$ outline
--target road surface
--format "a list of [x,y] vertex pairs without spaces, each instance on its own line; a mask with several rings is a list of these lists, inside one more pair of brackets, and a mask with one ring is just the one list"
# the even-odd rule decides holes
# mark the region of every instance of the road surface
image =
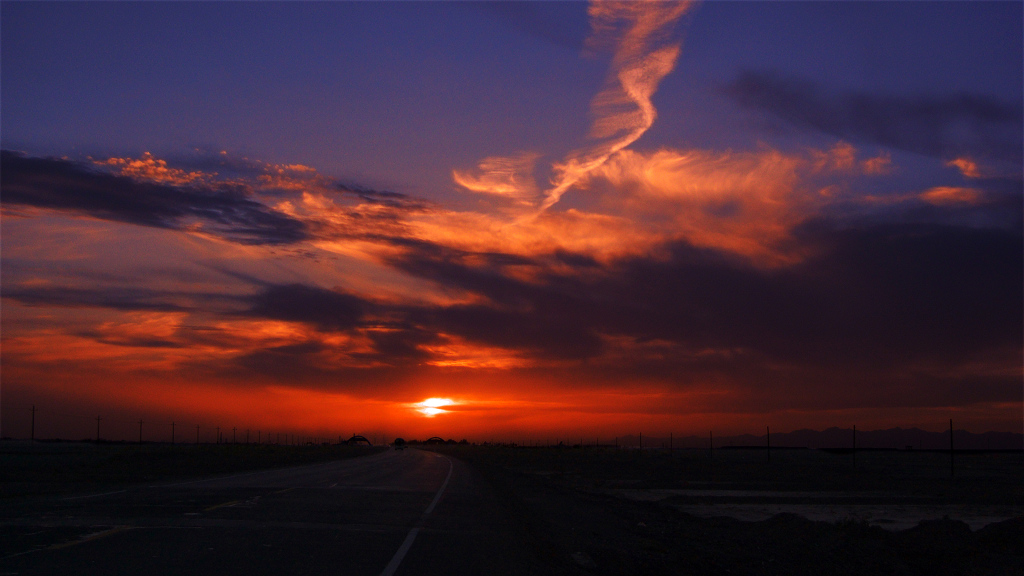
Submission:
[[477,473],[463,462],[430,452],[410,449],[327,463],[200,480],[135,487],[122,491],[0,503],[0,574],[152,575],[163,574],[217,575],[298,574],[352,575],[527,574],[537,572],[520,530],[506,515]]

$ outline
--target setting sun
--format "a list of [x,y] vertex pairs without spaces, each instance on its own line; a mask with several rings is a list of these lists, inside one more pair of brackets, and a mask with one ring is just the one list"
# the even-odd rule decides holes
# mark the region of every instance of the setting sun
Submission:
[[441,408],[443,407],[455,404],[455,402],[447,398],[429,398],[421,402],[414,404],[415,408],[424,415],[428,417],[432,417],[448,411]]

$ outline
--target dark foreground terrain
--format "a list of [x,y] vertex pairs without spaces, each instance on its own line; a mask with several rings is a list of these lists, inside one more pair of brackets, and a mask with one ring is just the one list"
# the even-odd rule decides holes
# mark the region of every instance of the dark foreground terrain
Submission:
[[383,452],[351,447],[300,447],[208,446],[210,450],[149,446],[130,455],[126,446],[68,447],[26,453],[0,453],[3,490],[0,500],[0,574],[809,574],[1024,574],[1024,462],[1020,453],[957,454],[955,477],[950,479],[948,454],[892,452],[832,453],[807,450],[759,450],[669,451],[590,448],[434,447]]
[[364,456],[388,449],[361,445],[309,445],[299,446],[268,444],[149,444],[69,442],[35,442],[5,440],[0,443],[0,499],[14,497],[88,490],[99,491],[136,483],[248,471],[306,464]]
[[[440,450],[472,464],[493,484],[524,527],[537,551],[551,566],[568,558],[563,574],[979,574],[1024,574],[1024,460],[1019,452],[956,454],[956,477],[949,479],[949,454],[922,452],[888,452],[832,453],[808,450],[780,450],[768,455],[764,450],[668,451],[645,451],[592,448],[444,448]],[[829,521],[810,521],[806,516],[828,517]]]

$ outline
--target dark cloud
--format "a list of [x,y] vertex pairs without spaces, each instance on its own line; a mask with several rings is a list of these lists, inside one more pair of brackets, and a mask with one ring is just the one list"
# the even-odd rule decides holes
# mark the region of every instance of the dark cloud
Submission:
[[674,246],[672,259],[666,262],[638,260],[628,264],[620,276],[606,281],[596,289],[628,305],[628,313],[612,318],[608,329],[647,338],[662,338],[703,347],[754,350],[773,360],[812,366],[897,366],[923,359],[962,360],[991,348],[1020,347],[1024,274],[1020,232],[950,227],[938,225],[890,225],[836,230],[824,223],[814,223],[802,229],[803,241],[818,254],[795,266],[774,270],[760,270],[682,245]]
[[1024,113],[1020,102],[1010,102],[983,95],[963,93],[953,95],[908,97],[851,92],[839,93],[830,92],[811,82],[768,72],[745,71],[725,88],[725,92],[743,106],[768,112],[796,125],[812,128],[844,139],[859,140],[944,159],[966,156],[1020,163],[1024,154],[1022,143]]
[[342,193],[354,195],[358,197],[362,200],[369,203],[382,205],[392,208],[408,210],[424,210],[429,208],[433,205],[421,199],[404,194],[395,192],[377,190],[353,184],[348,184],[338,183],[335,188]]
[[245,314],[259,317],[277,320],[308,323],[326,331],[346,330],[357,326],[368,305],[360,298],[330,290],[298,284],[274,285],[267,287],[252,298],[252,306]]
[[[599,335],[628,337],[639,343],[665,341],[684,351],[725,351],[702,356],[698,363],[710,370],[726,373],[781,363],[810,370],[843,368],[895,373],[920,362],[958,363],[991,353],[1019,350],[1024,319],[1024,254],[1020,229],[990,229],[931,224],[844,224],[842,229],[826,221],[810,222],[798,231],[799,240],[814,254],[800,264],[776,269],[762,269],[736,258],[679,242],[669,247],[670,259],[636,258],[588,275],[539,272],[535,282],[526,282],[502,273],[496,257],[469,258],[440,248],[411,250],[394,264],[406,272],[485,297],[491,303],[407,310],[410,319],[426,329],[455,334],[474,342],[555,358],[597,358],[607,351]],[[633,371],[659,370],[645,363],[694,364],[681,358],[657,360],[642,359],[618,369]],[[592,272],[592,263],[580,263]]]
[[391,365],[414,363],[431,359],[431,355],[420,346],[438,342],[439,338],[436,332],[429,331],[410,325],[390,325],[384,330],[371,330],[367,334],[374,346],[374,352],[367,354],[357,354],[356,357],[376,360]]
[[235,372],[247,379],[255,375],[292,383],[320,379],[329,375],[329,371],[319,367],[317,357],[325,348],[320,341],[310,341],[300,344],[272,347],[255,350],[233,359],[223,369],[229,372]]
[[75,212],[102,219],[153,227],[180,230],[185,228],[197,219],[209,224],[208,230],[227,239],[244,244],[288,244],[307,238],[306,226],[301,222],[274,211],[254,199],[245,187],[230,184],[176,186],[109,174],[86,165],[62,159],[28,157],[5,149],[2,153],[2,183],[4,203]]
[[[721,382],[749,389],[749,397],[733,402],[733,409],[758,410],[773,405],[770,398],[785,398],[786,408],[810,409],[840,405],[945,405],[974,401],[1005,401],[1018,394],[1024,317],[1024,252],[1020,223],[990,228],[926,220],[906,205],[903,222],[895,215],[883,220],[812,220],[795,230],[794,239],[807,255],[801,262],[782,267],[761,268],[742,258],[680,242],[665,246],[659,258],[636,257],[609,264],[562,253],[530,257],[497,253],[475,253],[408,239],[393,242],[399,254],[387,262],[397,269],[460,293],[475,294],[472,304],[439,305],[384,302],[304,284],[269,284],[239,275],[257,290],[249,297],[137,290],[4,287],[3,295],[28,305],[97,306],[124,310],[200,311],[304,323],[320,331],[357,333],[369,346],[340,359],[315,332],[305,341],[247,352],[218,368],[232,373],[336,382],[344,372],[358,388],[434,361],[429,346],[445,346],[449,336],[482,346],[505,348],[520,358],[538,360],[538,368],[518,369],[523,378],[583,378],[592,386],[653,379],[679,384]],[[95,334],[96,339],[123,346],[170,347],[202,337],[217,345],[218,334],[187,332],[170,339]],[[547,369],[551,361],[570,368]]]
[[210,310],[214,301],[223,303],[233,298],[220,294],[173,292],[140,288],[106,287],[89,288],[22,286],[4,286],[2,291],[2,296],[30,306],[82,308],[87,307],[105,308],[126,311],[159,311],[168,312],[187,311],[201,309]]
[[[456,337],[472,344],[503,348],[522,358],[537,361],[537,367],[518,369],[518,377],[586,382],[588,387],[620,386],[622,382],[656,380],[680,385],[717,383],[746,391],[744,397],[731,399],[729,410],[816,409],[839,406],[937,406],[1018,399],[1024,313],[1024,251],[1020,227],[987,229],[936,223],[866,222],[809,221],[794,234],[811,255],[790,267],[762,268],[736,257],[678,242],[664,248],[669,256],[657,259],[638,257],[610,265],[555,256],[558,266],[544,267],[549,259],[465,252],[421,242],[408,242],[391,264],[406,272],[479,297],[475,304],[417,305],[368,302],[346,294],[300,285],[266,287],[254,300],[248,314],[306,323],[324,330],[358,331],[372,343],[372,350],[352,354],[353,361],[368,368],[337,365],[318,343],[255,351],[233,361],[234,369],[269,374],[304,374],[311,380],[346,373],[355,387],[365,386],[364,372],[375,366],[374,383],[432,361],[427,345],[445,345],[445,337]],[[537,271],[527,280],[522,279],[521,270],[531,266]]]
[[85,331],[75,334],[78,336],[93,339],[100,343],[111,345],[136,348],[154,348],[158,349],[177,348],[184,348],[187,343],[157,338],[139,337],[117,337],[105,334],[95,331]]
[[[477,343],[526,351],[546,357],[583,358],[594,356],[601,351],[601,341],[588,324],[576,321],[585,302],[572,293],[563,293],[551,285],[536,285],[512,278],[504,271],[507,266],[532,267],[542,272],[546,263],[521,256],[496,253],[471,253],[424,242],[406,243],[406,252],[390,261],[391,265],[413,275],[433,280],[443,285],[480,294],[490,300],[488,304],[413,309],[408,311],[414,322],[440,332],[457,335]],[[580,261],[583,267],[592,267],[594,262],[584,259]]]

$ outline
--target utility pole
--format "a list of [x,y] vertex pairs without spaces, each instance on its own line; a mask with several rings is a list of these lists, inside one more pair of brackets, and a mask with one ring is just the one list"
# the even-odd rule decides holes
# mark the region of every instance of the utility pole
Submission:
[[96,442],[99,443],[100,439],[100,421],[102,420],[101,416],[97,416],[96,419],[97,424],[96,433]]
[[669,444],[670,453],[673,449],[673,433],[670,432],[670,446]]
[[712,483],[714,480],[713,457],[713,431],[709,429],[709,449],[708,456],[709,460],[708,465],[709,475],[709,479]]
[[200,425],[196,425],[196,444],[198,447],[200,440]]
[[175,422],[172,421],[172,429],[171,444],[174,445],[175,443]]
[[219,444],[220,444],[221,438],[220,432],[220,428],[218,425],[216,428],[216,443]]
[[245,444],[248,445],[249,443],[249,439],[250,431],[248,428],[246,431],[246,437]]
[[258,429],[258,439],[257,444],[261,444],[261,430]]
[[142,429],[143,421],[144,420],[140,419],[139,424],[139,443],[141,446],[142,442]]
[[34,432],[35,414],[37,410],[34,404],[33,406],[32,404],[31,411],[32,414],[31,421],[30,442],[34,443]]
[[232,444],[236,444],[236,429],[234,426],[232,429],[233,434],[232,435]]
[[770,462],[770,447],[771,449],[770,440],[770,427],[766,425],[766,435],[767,441],[766,442],[767,449],[767,461]]
[[953,423],[952,419],[949,420],[950,428],[950,474],[952,479],[954,476],[954,451],[953,428]]

